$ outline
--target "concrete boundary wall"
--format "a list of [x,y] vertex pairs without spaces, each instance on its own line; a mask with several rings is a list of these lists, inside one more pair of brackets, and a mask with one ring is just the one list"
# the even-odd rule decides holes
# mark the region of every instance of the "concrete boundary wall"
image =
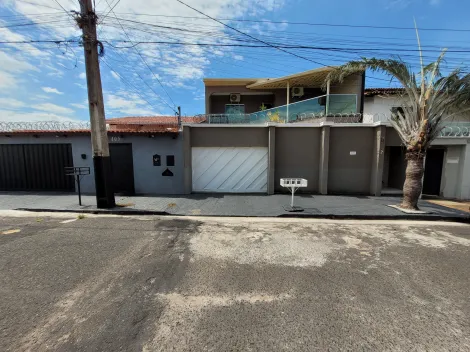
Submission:
[[275,192],[284,192],[287,190],[280,186],[280,178],[304,178],[308,180],[308,187],[300,189],[298,192],[319,193],[319,174],[320,160],[321,128],[297,128],[275,127],[276,138],[274,150],[275,152],[274,188]]
[[192,178],[191,151],[193,147],[268,147],[269,156],[268,167],[268,194],[288,191],[279,185],[280,178],[296,177],[308,179],[308,187],[300,192],[319,194],[342,194],[381,195],[382,181],[387,128],[383,126],[374,125],[326,124],[318,125],[294,125],[242,126],[226,125],[222,126],[208,125],[186,125],[183,130],[184,148],[184,190],[188,195],[192,190]]
[[[162,135],[156,134],[153,139],[147,135],[112,134],[109,139],[111,144],[117,143],[132,144],[133,164],[135,170],[120,170],[116,172],[134,172],[134,186],[136,194],[183,194],[187,191],[184,187],[185,171],[184,167],[183,138],[181,134],[175,137],[171,135]],[[91,175],[82,177],[81,188],[82,192],[94,194],[95,190],[91,141],[89,134],[71,134],[61,133],[56,136],[46,135],[38,132],[37,137],[30,135],[14,135],[10,137],[0,136],[0,144],[51,144],[62,143],[71,144],[72,148],[73,166],[79,166],[90,167]],[[154,154],[160,155],[161,161],[161,166],[154,166],[153,159]],[[166,156],[174,155],[174,166],[167,166]],[[163,176],[162,174],[168,168],[174,176]]]
[[336,127],[332,126],[330,131],[329,152],[328,179],[328,194],[370,194],[371,185],[372,163],[375,145],[374,147],[375,140],[374,136],[375,128],[366,127],[360,128]]

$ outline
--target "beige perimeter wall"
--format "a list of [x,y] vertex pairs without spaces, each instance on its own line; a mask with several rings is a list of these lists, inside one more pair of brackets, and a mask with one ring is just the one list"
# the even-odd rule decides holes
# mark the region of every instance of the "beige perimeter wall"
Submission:
[[283,192],[287,191],[279,183],[280,178],[304,178],[308,180],[308,187],[299,191],[318,193],[319,166],[320,162],[320,140],[321,128],[310,127],[291,128],[293,127],[276,127],[276,133],[275,156],[275,192]]
[[373,152],[374,146],[374,129],[369,127],[365,128],[357,127],[332,127],[330,131],[329,167],[328,174],[328,194],[349,194],[370,194],[370,184]]

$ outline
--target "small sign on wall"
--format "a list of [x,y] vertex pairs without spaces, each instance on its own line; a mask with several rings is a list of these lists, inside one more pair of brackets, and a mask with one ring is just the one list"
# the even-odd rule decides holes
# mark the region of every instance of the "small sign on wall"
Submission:
[[356,155],[356,151],[350,151],[350,153],[348,154],[352,155]]
[[161,166],[161,159],[160,155],[156,154],[154,155],[153,156],[153,165],[156,166]]
[[447,158],[447,163],[450,164],[458,164],[459,162],[459,158],[457,157],[451,157]]

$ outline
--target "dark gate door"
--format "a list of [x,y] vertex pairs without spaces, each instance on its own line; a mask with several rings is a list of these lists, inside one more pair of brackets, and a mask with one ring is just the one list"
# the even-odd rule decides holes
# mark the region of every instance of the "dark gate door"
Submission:
[[423,184],[423,194],[430,195],[435,195],[439,196],[443,163],[444,155],[444,149],[428,149],[426,154],[425,165],[424,179]]
[[135,194],[134,183],[134,171],[133,167],[132,144],[110,144],[110,153],[111,165],[113,177],[113,184],[115,193],[129,194]]
[[1,144],[0,147],[0,190],[7,191],[74,191],[74,180],[72,177],[65,175],[65,167],[73,166],[72,149],[70,144],[28,144],[6,145]]
[[405,159],[405,149],[402,147],[392,146],[389,150],[389,166],[388,185],[389,187],[402,190],[404,184],[406,173],[406,169],[407,163]]

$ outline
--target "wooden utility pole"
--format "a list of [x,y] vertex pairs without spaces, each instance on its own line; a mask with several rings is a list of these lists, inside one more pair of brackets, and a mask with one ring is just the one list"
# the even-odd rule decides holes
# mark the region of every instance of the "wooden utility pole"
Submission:
[[[105,118],[101,78],[100,73],[98,47],[102,50],[102,44],[98,41],[96,27],[97,17],[92,6],[92,0],[79,0],[81,12],[77,18],[77,22],[83,33],[83,40],[89,105],[94,171],[97,208],[110,208],[115,207],[115,202],[112,181],[112,175],[107,132]],[[119,170],[126,173],[129,170]]]

